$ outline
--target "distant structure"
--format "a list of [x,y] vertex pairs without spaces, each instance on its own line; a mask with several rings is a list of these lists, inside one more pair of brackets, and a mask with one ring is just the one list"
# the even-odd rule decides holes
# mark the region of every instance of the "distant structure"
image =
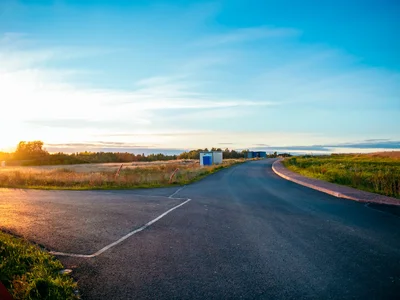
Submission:
[[266,158],[267,156],[266,152],[264,151],[249,151],[247,154],[247,158]]
[[222,151],[203,151],[205,152],[200,152],[200,165],[202,166],[206,166],[214,164],[218,164],[222,163],[223,159],[223,156]]

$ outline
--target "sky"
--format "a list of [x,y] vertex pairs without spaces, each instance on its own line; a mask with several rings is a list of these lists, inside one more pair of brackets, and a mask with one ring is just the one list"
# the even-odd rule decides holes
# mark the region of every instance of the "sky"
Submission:
[[43,140],[50,151],[94,151],[167,152],[209,147],[308,152],[363,152],[400,149],[400,11],[400,2],[396,0],[310,1],[262,0],[182,1],[54,0],[0,0],[0,151],[10,151],[22,140]]

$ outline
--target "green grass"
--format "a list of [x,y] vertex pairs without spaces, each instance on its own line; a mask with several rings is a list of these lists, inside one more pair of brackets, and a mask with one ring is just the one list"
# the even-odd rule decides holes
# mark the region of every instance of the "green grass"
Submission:
[[[119,175],[115,177],[116,171],[99,171],[95,169],[91,169],[87,171],[81,172],[65,167],[57,169],[46,169],[34,170],[21,167],[17,169],[4,170],[0,172],[0,187],[7,188],[22,188],[45,189],[50,190],[54,189],[75,190],[102,190],[123,189],[163,187],[188,184],[199,180],[222,169],[244,162],[244,160],[226,160],[223,164],[204,167],[201,167],[197,164],[182,165],[174,164],[148,165],[132,168],[123,168]],[[171,175],[177,167],[179,170],[171,183],[169,181]]]
[[356,188],[362,190],[376,193],[392,197],[400,198],[400,158],[393,156],[394,157],[377,156],[369,154],[364,155],[360,154],[355,155],[345,154],[341,155],[319,156],[303,156],[286,159],[283,163],[287,168],[302,175]]
[[63,265],[47,252],[21,238],[18,238],[6,233],[0,231],[0,280],[10,292],[14,299],[50,299],[52,300],[79,299],[74,293],[77,287],[76,283],[67,275],[59,274],[59,270],[63,269]]

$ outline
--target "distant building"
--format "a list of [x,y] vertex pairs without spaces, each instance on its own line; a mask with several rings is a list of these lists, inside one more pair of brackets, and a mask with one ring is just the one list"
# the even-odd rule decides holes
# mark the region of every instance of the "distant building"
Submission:
[[223,156],[222,151],[209,151],[207,152],[200,152],[200,164],[201,166],[205,166],[214,164],[218,164],[222,163],[223,159]]
[[266,152],[264,151],[249,151],[247,154],[247,158],[266,158],[267,156]]

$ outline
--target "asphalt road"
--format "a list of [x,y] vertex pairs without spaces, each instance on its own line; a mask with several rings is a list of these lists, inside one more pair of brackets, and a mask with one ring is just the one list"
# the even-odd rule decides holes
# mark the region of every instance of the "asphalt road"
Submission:
[[282,179],[271,171],[272,159],[244,164],[219,172],[183,189],[173,196],[179,199],[168,198],[176,189],[100,192],[68,192],[0,190],[0,226],[37,242],[52,250],[83,254],[90,254],[120,238],[189,198],[193,200],[172,211],[152,225],[93,258],[59,257],[66,266],[72,268],[74,277],[78,280],[83,299],[400,299],[400,217],[399,208],[359,203],[330,196]]

